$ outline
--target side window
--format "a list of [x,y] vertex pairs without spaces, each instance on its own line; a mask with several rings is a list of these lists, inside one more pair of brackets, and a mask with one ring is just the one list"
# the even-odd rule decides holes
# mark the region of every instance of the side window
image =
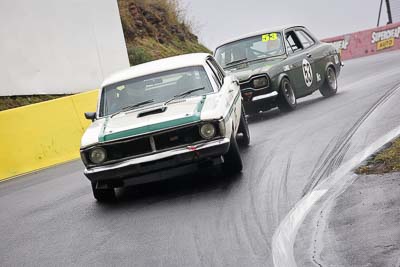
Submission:
[[303,49],[303,47],[300,41],[296,35],[294,31],[290,31],[286,33],[286,43],[289,53],[294,53]]
[[297,36],[302,44],[303,48],[305,49],[309,47],[310,47],[315,44],[315,42],[305,31],[301,30],[296,30],[296,32]]
[[285,43],[286,49],[288,53],[289,54],[293,54],[294,52],[294,51],[287,38],[285,38]]
[[214,58],[210,57],[209,60],[210,62],[217,71],[218,72],[218,76],[221,80],[223,84],[224,76],[225,78],[225,73],[223,69],[220,66],[215,60]]
[[206,60],[208,64],[212,70],[215,76],[217,77],[219,85],[222,85],[224,80],[225,75],[224,73],[219,66],[218,63],[216,63],[214,59],[210,58]]
[[221,84],[219,78],[218,79],[217,75],[209,62],[207,60],[208,69],[211,73],[211,75],[215,84],[218,88],[218,91],[221,87]]

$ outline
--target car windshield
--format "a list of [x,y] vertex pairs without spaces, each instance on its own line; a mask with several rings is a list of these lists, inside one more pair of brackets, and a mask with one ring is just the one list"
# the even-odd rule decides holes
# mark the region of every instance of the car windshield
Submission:
[[244,62],[249,61],[265,58],[273,57],[281,55],[285,53],[283,42],[282,34],[278,32],[272,32],[244,39],[223,45],[217,49],[215,54],[217,62],[224,68],[236,65]]
[[203,67],[201,66],[192,66],[153,74],[132,79],[107,86],[103,88],[100,104],[99,116],[102,117],[114,114],[123,110],[133,109],[156,103],[162,103],[172,99],[175,96],[182,94],[182,97],[198,96],[213,92],[213,88]]

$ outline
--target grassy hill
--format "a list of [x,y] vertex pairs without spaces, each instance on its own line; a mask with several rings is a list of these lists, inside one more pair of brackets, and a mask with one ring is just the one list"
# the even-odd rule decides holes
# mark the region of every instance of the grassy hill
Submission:
[[119,9],[130,62],[131,65],[136,65],[145,62],[170,56],[195,52],[210,52],[206,47],[199,43],[197,36],[192,33],[190,23],[184,20],[180,9],[176,1],[172,0],[118,0]]

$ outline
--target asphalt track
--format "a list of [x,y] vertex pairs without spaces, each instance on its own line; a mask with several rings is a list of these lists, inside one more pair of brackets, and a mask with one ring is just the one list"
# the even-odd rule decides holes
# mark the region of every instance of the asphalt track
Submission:
[[118,191],[118,203],[101,206],[93,199],[88,181],[82,174],[83,165],[77,161],[0,183],[0,262],[2,266],[63,266],[67,265],[84,266],[90,265],[101,266],[272,266],[271,245],[272,237],[280,222],[302,196],[311,190],[345,162],[378,138],[400,125],[400,51],[347,61],[340,78],[338,95],[325,99],[318,93],[299,101],[298,109],[294,112],[286,114],[273,110],[250,119],[251,147],[241,150],[245,166],[242,174],[234,177],[225,177],[216,170],[206,170],[201,173],[158,183]]

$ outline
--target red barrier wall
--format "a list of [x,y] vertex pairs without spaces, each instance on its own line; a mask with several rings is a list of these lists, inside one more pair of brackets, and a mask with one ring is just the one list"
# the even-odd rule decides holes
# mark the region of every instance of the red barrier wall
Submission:
[[400,23],[396,23],[381,27],[344,35],[325,39],[321,41],[331,43],[340,51],[342,59],[344,60],[371,55],[384,52],[400,49]]

